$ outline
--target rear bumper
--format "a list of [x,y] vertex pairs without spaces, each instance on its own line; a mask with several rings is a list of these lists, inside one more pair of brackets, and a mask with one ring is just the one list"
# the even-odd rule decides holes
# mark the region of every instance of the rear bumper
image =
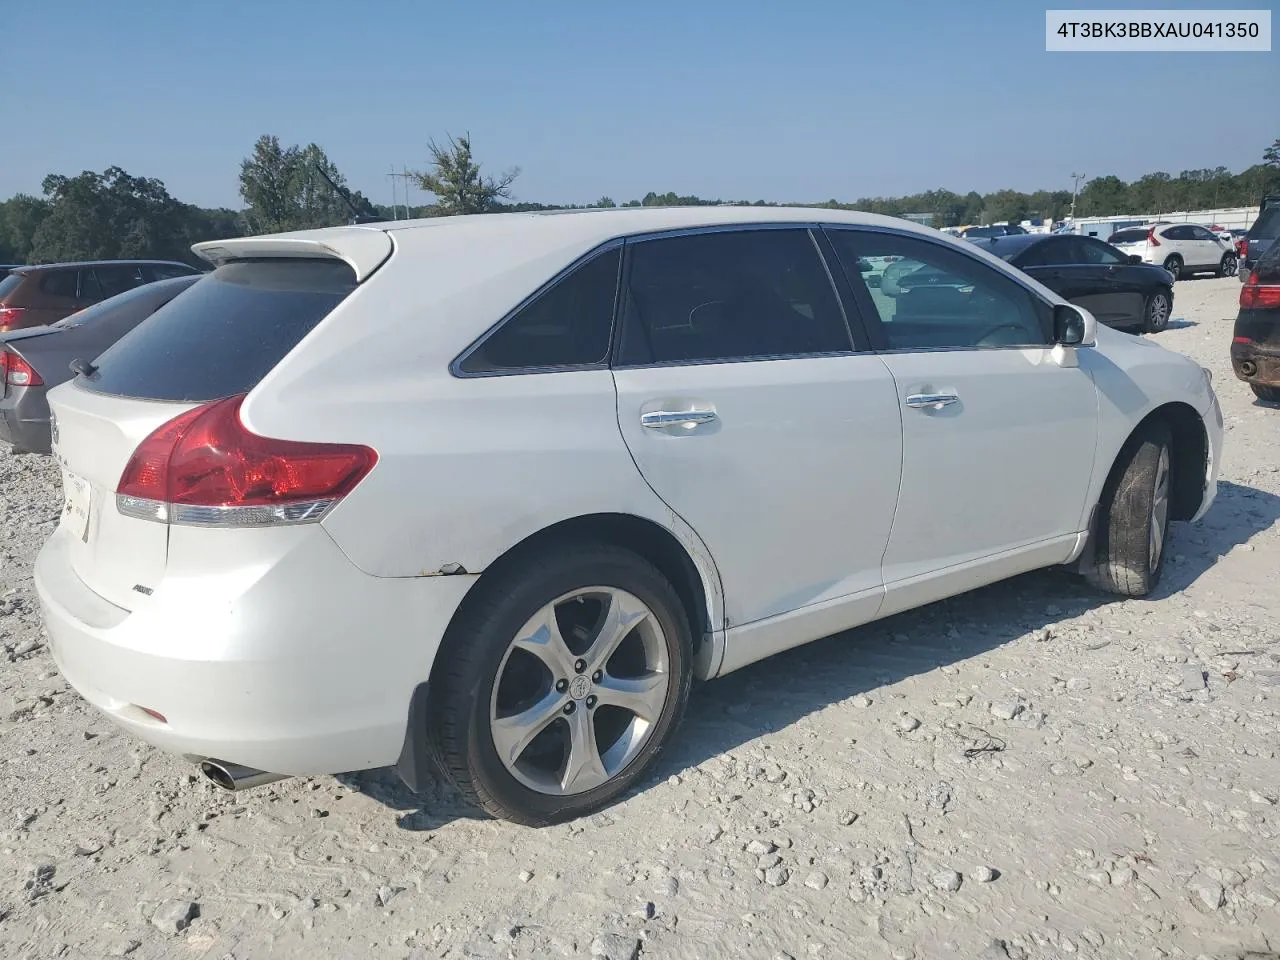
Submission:
[[1208,446],[1204,489],[1200,505],[1190,522],[1197,522],[1205,516],[1215,501],[1217,494],[1224,434],[1224,420],[1217,394],[1214,392],[1211,408],[1202,415]]
[[[35,585],[57,665],[71,686],[118,725],[157,748],[194,759],[211,757],[280,774],[328,774],[394,764],[401,753],[413,690],[427,679],[443,632],[474,577],[376,578],[355,569],[320,526],[286,531],[295,541],[264,570],[250,563],[193,577],[187,571],[171,572],[131,611],[113,605],[85,585],[71,568],[70,533],[60,526],[43,548],[35,567]],[[164,715],[163,722],[143,712],[144,707]]]
[[1233,343],[1231,347],[1231,359],[1234,372],[1237,378],[1248,383],[1269,386],[1280,386],[1280,348],[1261,346],[1255,343],[1245,344]]
[[13,396],[11,387],[11,395],[0,401],[0,440],[11,444],[17,452],[32,452],[48,455],[51,451],[49,419],[47,403],[32,404],[30,395]]

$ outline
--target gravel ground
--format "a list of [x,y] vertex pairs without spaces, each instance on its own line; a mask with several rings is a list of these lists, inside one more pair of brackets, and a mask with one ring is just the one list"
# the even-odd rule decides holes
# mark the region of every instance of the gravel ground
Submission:
[[1062,571],[1042,571],[799,649],[696,690],[687,722],[654,776],[633,796],[598,817],[541,832],[476,818],[443,783],[415,798],[388,772],[288,781],[235,797],[216,791],[184,764],[119,734],[61,681],[45,648],[30,578],[31,564],[59,509],[59,481],[45,458],[0,456],[0,957],[434,957],[785,958],[1280,957],[1280,760],[1276,756],[1280,701],[1280,410],[1262,406],[1230,373],[1228,348],[1238,280],[1180,281],[1173,324],[1158,340],[1211,366],[1226,415],[1227,443],[1218,503],[1199,526],[1176,525],[1164,584],[1150,600],[1108,601]]

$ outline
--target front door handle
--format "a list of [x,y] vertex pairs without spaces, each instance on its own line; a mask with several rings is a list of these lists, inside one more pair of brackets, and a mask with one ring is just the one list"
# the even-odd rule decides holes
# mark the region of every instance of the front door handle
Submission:
[[641,419],[641,426],[652,429],[663,429],[682,426],[688,428],[716,421],[719,415],[713,410],[694,410],[690,411],[655,411],[643,413]]
[[960,397],[954,393],[926,393],[909,395],[905,398],[905,405],[910,408],[917,409],[940,409],[945,406],[958,402]]

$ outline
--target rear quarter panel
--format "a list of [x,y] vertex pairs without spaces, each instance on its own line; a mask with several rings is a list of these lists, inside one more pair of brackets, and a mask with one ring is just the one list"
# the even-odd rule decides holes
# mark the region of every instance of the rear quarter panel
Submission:
[[246,426],[261,434],[291,439],[364,443],[376,449],[380,460],[372,472],[322,523],[354,564],[376,577],[430,577],[452,563],[478,574],[520,541],[560,521],[596,513],[626,513],[653,521],[677,536],[701,572],[715,623],[722,622],[719,579],[704,543],[649,488],[634,465],[618,428],[613,375],[607,370],[455,378],[449,371],[450,361],[505,314],[590,247],[494,249],[507,240],[491,231],[482,234],[489,254],[511,266],[496,276],[491,261],[478,264],[469,226],[461,225],[447,233],[429,229],[396,233],[398,252],[307,336],[252,392],[241,408]]

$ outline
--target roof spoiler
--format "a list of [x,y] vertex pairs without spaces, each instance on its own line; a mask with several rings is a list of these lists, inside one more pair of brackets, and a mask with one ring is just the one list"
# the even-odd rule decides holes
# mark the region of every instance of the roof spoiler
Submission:
[[389,258],[395,246],[387,231],[368,227],[345,227],[291,234],[283,234],[200,242],[191,247],[196,254],[216,267],[235,260],[269,258],[338,259],[348,264],[355,273],[357,282],[362,282]]

